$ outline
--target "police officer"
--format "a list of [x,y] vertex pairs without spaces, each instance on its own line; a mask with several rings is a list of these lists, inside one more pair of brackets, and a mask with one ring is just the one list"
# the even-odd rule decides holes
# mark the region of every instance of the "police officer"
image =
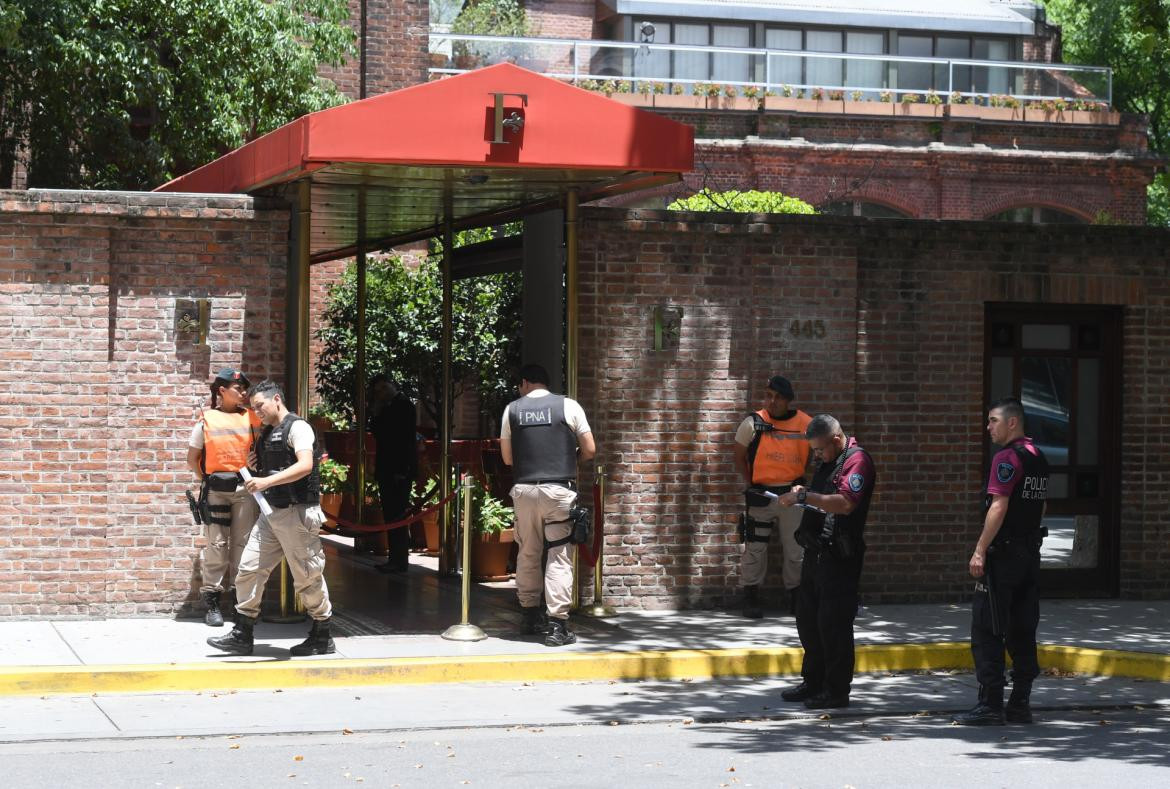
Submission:
[[[1041,542],[1046,531],[1040,526],[1045,511],[1049,469],[1044,455],[1024,433],[1024,410],[1018,398],[1004,398],[990,406],[987,427],[992,442],[1003,447],[993,458],[987,486],[985,521],[969,563],[969,573],[977,579],[973,601],[971,640],[979,691],[978,704],[955,720],[966,725],[1002,725],[1006,722],[1031,723],[1030,695],[1033,682],[1039,673],[1036,638],[1039,616],[1038,578]],[[1003,695],[1005,682],[1005,645],[1013,660],[1011,694],[1005,710]]]
[[812,418],[805,433],[819,465],[809,487],[797,486],[780,498],[783,505],[806,508],[797,537],[805,548],[796,618],[799,637],[804,650],[800,684],[781,693],[783,700],[803,703],[811,710],[848,707],[854,664],[853,623],[858,605],[858,585],[866,546],[863,535],[877,473],[869,454],[854,439],[846,436],[838,420],[825,413]]
[[[516,588],[523,615],[521,632],[527,635],[545,633],[545,646],[561,646],[574,643],[577,637],[566,627],[573,596],[570,511],[576,500],[577,460],[591,460],[597,449],[583,409],[574,399],[549,393],[549,375],[541,365],[527,365],[520,369],[519,398],[505,408],[501,424],[501,453],[503,461],[513,468],[514,484],[510,492],[515,506],[517,551]],[[545,606],[540,605],[543,587]]]
[[779,531],[782,552],[782,574],[784,586],[789,591],[789,611],[795,613],[803,551],[796,541],[796,532],[801,520],[801,510],[781,506],[778,498],[766,496],[766,491],[779,496],[790,491],[794,484],[801,482],[810,460],[810,449],[804,433],[811,419],[805,412],[790,407],[795,396],[792,384],[784,376],[776,375],[769,380],[764,397],[764,408],[751,414],[740,423],[735,435],[734,458],[737,469],[748,486],[745,495],[747,506],[741,524],[741,541],[745,544],[741,561],[741,580],[744,590],[743,616],[758,619],[763,615],[758,586],[764,581],[767,568],[767,550],[774,531]]
[[201,555],[202,584],[199,591],[206,607],[205,624],[215,627],[223,626],[224,622],[220,606],[222,592],[233,588],[240,557],[259,512],[253,497],[248,494],[238,473],[246,464],[261,423],[254,413],[245,407],[248,380],[239,369],[225,368],[219,371],[211,385],[211,407],[203,410],[190,435],[186,463],[201,484],[202,511],[206,534],[206,544]]
[[[370,431],[376,440],[375,477],[378,487],[384,521],[391,524],[403,517],[410,503],[410,496],[418,471],[417,436],[416,428],[417,418],[415,405],[386,375],[378,374],[371,381]],[[410,544],[409,527],[400,527],[388,531],[388,557],[386,563],[377,566],[377,571],[385,573],[406,573],[409,567],[408,557]]]
[[318,534],[325,519],[319,506],[319,466],[321,451],[309,423],[287,410],[280,387],[272,381],[263,381],[250,391],[250,402],[264,425],[257,446],[260,476],[254,477],[245,484],[249,493],[262,492],[274,512],[257,520],[241,558],[237,583],[238,602],[235,628],[227,636],[207,639],[211,646],[233,654],[250,655],[253,650],[253,630],[260,613],[262,595],[266,581],[283,556],[292,574],[296,590],[313,621],[308,639],[290,649],[292,656],[328,654],[336,651],[330,630],[331,605],[323,573],[326,558]]

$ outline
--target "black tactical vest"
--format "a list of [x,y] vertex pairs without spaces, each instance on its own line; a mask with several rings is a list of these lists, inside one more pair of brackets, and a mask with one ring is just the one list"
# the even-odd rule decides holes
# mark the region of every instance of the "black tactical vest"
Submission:
[[[1019,444],[1013,444],[1012,448],[1020,462],[1022,476],[1009,498],[1007,512],[992,545],[1020,541],[1033,541],[1039,538],[1047,492],[1049,473],[1048,463],[1040,449],[1035,456]],[[989,494],[985,503],[985,510],[990,507],[991,499]]]
[[[270,476],[296,464],[296,455],[289,443],[289,432],[294,423],[301,418],[290,412],[276,427],[266,425],[261,433],[258,450],[260,469],[263,476]],[[295,504],[319,504],[319,466],[321,454],[320,443],[315,437],[313,449],[313,468],[310,474],[289,484],[275,486],[264,491],[265,497],[274,508],[283,508]]]
[[508,407],[513,453],[514,482],[519,483],[532,483],[542,480],[575,480],[577,475],[577,442],[575,433],[566,421],[564,412],[565,396],[550,394],[535,398],[526,396],[512,402]]
[[[845,461],[856,452],[866,452],[859,446],[853,446],[844,450],[834,463],[823,462],[819,464],[809,485],[809,491],[825,495],[836,495]],[[873,489],[876,485],[876,471],[868,492],[854,510],[847,515],[838,514],[834,515],[837,530],[839,534],[846,534],[856,539],[862,538],[868,514]],[[819,532],[825,516],[812,511],[805,511],[799,528],[812,536]]]

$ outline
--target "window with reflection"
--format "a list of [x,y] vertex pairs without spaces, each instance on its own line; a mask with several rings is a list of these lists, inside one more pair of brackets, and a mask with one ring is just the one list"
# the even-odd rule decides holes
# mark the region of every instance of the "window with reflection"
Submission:
[[839,216],[852,216],[879,219],[889,219],[908,218],[909,215],[885,205],[872,202],[856,200],[857,201],[837,201],[831,202],[821,207],[821,213]]
[[996,221],[1037,224],[1086,224],[1085,220],[1070,213],[1064,212],[1057,209],[1041,206],[1025,206],[1002,211],[988,218],[989,221]]

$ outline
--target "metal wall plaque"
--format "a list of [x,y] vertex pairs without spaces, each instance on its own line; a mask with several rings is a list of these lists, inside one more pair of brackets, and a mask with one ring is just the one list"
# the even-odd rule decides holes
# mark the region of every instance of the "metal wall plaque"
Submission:
[[174,325],[176,344],[186,342],[196,345],[206,345],[207,341],[210,313],[210,299],[176,299],[175,306],[175,321]]
[[682,307],[655,306],[653,313],[654,343],[654,351],[678,348],[681,332],[681,323],[684,313]]

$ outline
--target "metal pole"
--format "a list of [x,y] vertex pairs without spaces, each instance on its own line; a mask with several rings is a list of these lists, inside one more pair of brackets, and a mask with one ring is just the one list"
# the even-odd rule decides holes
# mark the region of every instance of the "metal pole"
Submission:
[[[604,605],[602,595],[602,558],[604,550],[604,539],[598,545],[598,551],[596,557],[596,563],[594,567],[594,596],[592,605],[584,609],[584,613],[590,616],[599,617],[615,616],[616,612],[612,607]],[[606,478],[604,465],[598,465],[596,470],[597,476],[597,483],[600,489],[598,518],[602,525],[604,524],[605,505],[605,484]]]
[[447,628],[442,634],[443,639],[458,641],[477,641],[485,639],[486,635],[482,629],[469,622],[470,602],[470,572],[472,485],[470,474],[462,474],[461,481],[463,492],[462,521],[462,563],[461,596],[462,609],[460,623]]
[[354,385],[355,389],[357,433],[356,450],[357,454],[354,470],[356,523],[363,523],[365,488],[366,399],[365,394],[366,368],[366,320],[367,298],[366,221],[366,188],[359,185],[357,197],[357,251],[356,262],[357,272],[356,339],[357,343],[356,352]]
[[[288,361],[292,373],[289,390],[293,398],[292,407],[303,416],[307,413],[309,398],[309,317],[311,214],[311,182],[306,178],[297,183],[295,220],[293,230],[292,256],[288,286],[289,291],[288,302],[291,307],[289,340],[294,356]],[[279,567],[279,615],[265,617],[267,621],[282,623],[301,621],[304,617],[304,608],[295,588],[286,560],[282,558]]]
[[[577,399],[578,377],[578,325],[579,321],[578,286],[578,192],[571,188],[566,195],[565,226],[566,267],[566,394],[573,399]],[[579,608],[580,582],[579,552],[574,549],[572,563],[572,609]]]
[[[445,208],[442,263],[441,267],[442,287],[441,340],[441,376],[442,380],[440,438],[440,499],[445,501],[451,490],[450,468],[450,455],[452,404],[451,396],[452,316],[452,266],[454,254],[453,209],[452,191],[449,185],[444,198]],[[440,531],[439,574],[448,575],[454,572],[454,546],[452,542],[451,507],[444,505],[440,513]]]

